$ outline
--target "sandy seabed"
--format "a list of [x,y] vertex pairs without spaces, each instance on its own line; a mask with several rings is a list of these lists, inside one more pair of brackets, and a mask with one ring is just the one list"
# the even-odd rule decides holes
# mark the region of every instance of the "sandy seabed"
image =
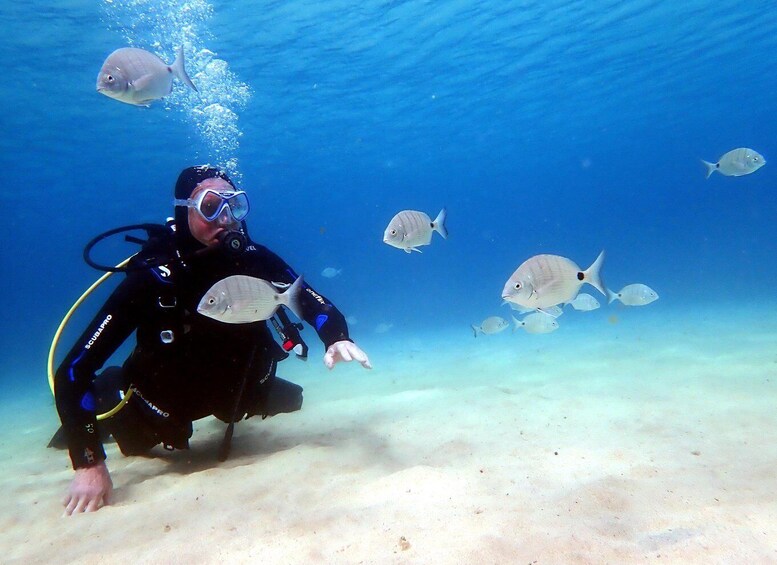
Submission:
[[3,563],[466,563],[553,564],[600,563],[777,563],[777,320],[735,309],[669,316],[623,309],[618,319],[594,313],[583,323],[565,325],[553,335],[503,334],[473,338],[468,329],[425,337],[367,333],[359,342],[370,353],[375,370],[340,365],[330,374],[319,361],[320,346],[307,364],[289,359],[278,374],[305,386],[305,405],[299,413],[238,423],[229,461],[219,464],[215,456],[226,426],[212,418],[196,422],[191,451],[167,452],[157,447],[154,458],[122,457],[114,443],[106,446],[115,489],[115,503],[92,514],[62,517],[61,499],[72,476],[66,453],[44,448],[58,421],[45,388],[28,395],[3,394],[1,443],[3,504],[0,508],[0,542]]

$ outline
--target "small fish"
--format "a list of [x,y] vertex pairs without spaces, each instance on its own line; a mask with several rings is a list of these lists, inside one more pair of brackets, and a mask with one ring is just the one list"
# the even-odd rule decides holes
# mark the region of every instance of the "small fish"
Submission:
[[380,323],[374,329],[375,333],[385,333],[389,331],[393,328],[393,324],[391,323]]
[[299,294],[303,288],[303,280],[300,276],[282,293],[278,291],[277,286],[263,279],[245,275],[232,275],[217,282],[206,292],[197,307],[198,313],[218,321],[233,324],[250,323],[266,320],[273,316],[280,305],[288,306],[297,317],[301,318],[298,302]]
[[504,286],[502,293],[502,299],[527,308],[533,308],[544,312],[547,308],[570,301],[575,298],[581,286],[585,283],[591,284],[604,295],[607,296],[600,274],[600,270],[604,259],[603,250],[592,265],[584,271],[570,259],[561,256],[544,254],[534,256],[522,263],[510,277]]
[[754,150],[749,148],[738,148],[730,151],[721,156],[717,163],[711,163],[704,160],[701,160],[706,167],[706,178],[709,178],[715,170],[726,176],[743,176],[754,172],[766,164],[764,157]]
[[326,278],[333,278],[339,275],[342,271],[342,269],[336,269],[332,267],[327,267],[322,270],[321,275]]
[[176,77],[193,90],[198,91],[187,74],[184,65],[183,47],[179,47],[175,61],[169,66],[156,55],[145,50],[127,47],[118,49],[109,55],[103,64],[97,78],[96,88],[99,93],[128,104],[140,106],[147,106],[153,101],[168,95],[172,90],[173,77]]
[[553,317],[541,312],[535,312],[519,320],[513,316],[512,319],[514,323],[513,332],[520,328],[524,329],[527,333],[534,334],[540,334],[553,332],[559,328],[559,324]]
[[620,300],[624,305],[631,306],[641,306],[649,304],[659,298],[658,294],[651,288],[643,284],[631,284],[624,287],[617,294],[608,290],[608,299],[610,304],[615,300]]
[[509,323],[508,321],[501,317],[496,316],[492,316],[485,319],[479,326],[471,325],[475,338],[479,332],[488,335],[499,333],[508,327]]
[[579,293],[573,300],[565,302],[565,305],[571,305],[575,310],[582,311],[590,311],[600,308],[600,303],[592,295],[585,293]]
[[437,231],[443,238],[447,239],[448,233],[445,223],[447,215],[446,209],[443,208],[433,222],[425,212],[410,210],[405,210],[398,213],[392,218],[384,232],[383,242],[389,245],[404,250],[407,254],[413,251],[422,252],[416,247],[430,244],[433,231]]

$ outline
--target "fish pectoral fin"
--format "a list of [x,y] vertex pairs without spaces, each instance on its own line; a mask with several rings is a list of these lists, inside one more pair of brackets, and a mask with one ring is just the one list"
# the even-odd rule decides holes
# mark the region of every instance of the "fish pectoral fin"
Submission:
[[411,251],[416,251],[414,252],[422,253],[423,252],[419,249],[415,247],[413,247],[408,250],[408,254]]
[[542,308],[537,308],[536,310],[551,317],[555,319],[559,316],[558,312],[550,309]]
[[153,74],[149,73],[141,76],[135,80],[130,82],[130,84],[134,90],[139,91],[149,86],[149,85],[154,78]]

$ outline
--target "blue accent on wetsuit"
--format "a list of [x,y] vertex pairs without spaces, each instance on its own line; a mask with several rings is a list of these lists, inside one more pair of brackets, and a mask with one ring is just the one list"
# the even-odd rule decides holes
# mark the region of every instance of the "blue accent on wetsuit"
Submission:
[[83,396],[81,400],[81,407],[85,410],[93,413],[96,409],[96,403],[94,395],[90,392],[86,392]]
[[328,316],[325,314],[319,314],[315,319],[315,327],[317,331],[319,330],[328,319]]
[[71,382],[75,382],[76,378],[74,373],[75,367],[79,362],[86,352],[86,348],[85,350],[81,352],[78,356],[70,365],[68,372],[68,377]]

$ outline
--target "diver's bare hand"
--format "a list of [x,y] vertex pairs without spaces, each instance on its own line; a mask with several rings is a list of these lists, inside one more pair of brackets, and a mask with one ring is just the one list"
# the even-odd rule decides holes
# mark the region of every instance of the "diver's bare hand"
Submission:
[[102,461],[93,466],[77,469],[73,480],[70,485],[68,493],[62,502],[65,507],[65,515],[72,515],[73,513],[92,512],[97,510],[104,505],[110,504],[113,490],[112,482],[106,463]]
[[324,363],[328,369],[332,369],[337,362],[344,361],[348,362],[355,360],[361,364],[365,369],[373,369],[366,354],[360,348],[350,341],[343,340],[333,343],[327,350],[324,356]]

